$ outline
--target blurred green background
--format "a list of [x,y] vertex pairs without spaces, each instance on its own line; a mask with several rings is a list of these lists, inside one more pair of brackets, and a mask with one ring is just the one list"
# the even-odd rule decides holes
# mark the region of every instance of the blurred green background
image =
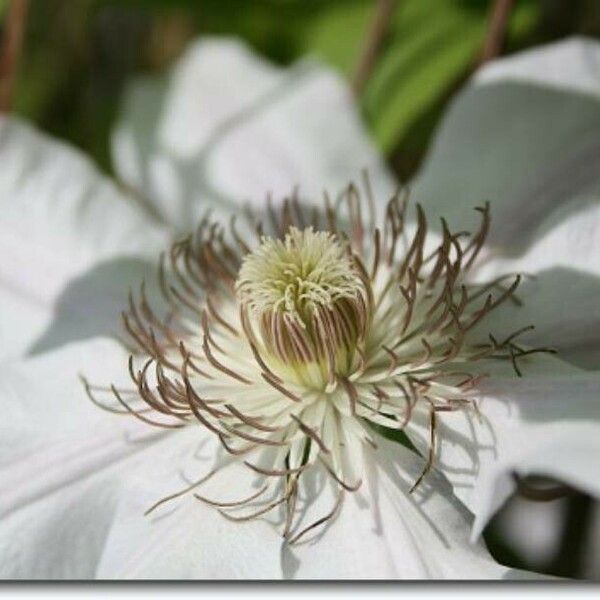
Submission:
[[[183,50],[189,40],[199,34],[229,34],[245,38],[256,50],[283,66],[307,54],[315,55],[352,79],[377,3],[371,0],[81,0],[30,0],[23,47],[12,110],[38,124],[42,129],[70,141],[92,155],[102,168],[109,171],[108,133],[118,110],[123,85],[133,74],[159,72],[169,66]],[[399,176],[405,180],[417,170],[432,133],[452,93],[464,82],[476,65],[482,47],[492,2],[488,0],[399,0],[371,74],[358,100],[369,128]],[[574,34],[600,36],[600,2],[596,0],[515,0],[509,21],[504,54]],[[0,0],[0,15],[6,14],[7,0]]]
[[[88,0],[29,0],[22,51],[13,93],[12,110],[51,134],[70,141],[93,157],[100,167],[110,173],[109,134],[119,109],[124,84],[135,74],[161,73],[175,61],[192,38],[204,34],[224,34],[242,37],[256,50],[278,64],[287,65],[308,54],[318,57],[352,81],[378,4],[373,0]],[[450,99],[477,66],[488,27],[492,0],[398,0],[370,75],[357,98],[367,126],[399,178],[407,181],[420,166],[432,135]],[[600,38],[600,0],[515,0],[511,11],[502,55],[576,34]],[[526,559],[502,536],[502,514],[487,529],[486,537],[495,556],[505,563],[566,576],[585,576],[583,556],[592,507],[590,498],[578,496],[561,504],[565,533],[556,553],[548,559]],[[0,22],[5,30],[9,0],[0,0]]]

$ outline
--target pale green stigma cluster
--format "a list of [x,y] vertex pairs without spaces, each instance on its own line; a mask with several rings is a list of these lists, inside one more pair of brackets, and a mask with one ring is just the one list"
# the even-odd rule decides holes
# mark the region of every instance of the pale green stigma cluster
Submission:
[[264,237],[260,246],[244,258],[238,277],[237,291],[240,302],[248,306],[257,317],[274,311],[286,314],[305,327],[310,323],[318,306],[330,307],[343,298],[354,299],[363,285],[352,259],[333,233],[322,231],[314,231],[312,227],[301,230],[293,226],[282,240]]
[[252,322],[260,332],[261,340],[257,345],[264,347],[269,358],[278,360],[281,368],[291,368],[293,373],[312,386],[333,385],[337,377],[346,373],[357,362],[370,320],[371,293],[369,281],[360,268],[349,246],[342,243],[335,234],[310,228],[302,229],[291,227],[283,239],[263,237],[260,245],[243,259],[236,286],[238,298],[247,324]]

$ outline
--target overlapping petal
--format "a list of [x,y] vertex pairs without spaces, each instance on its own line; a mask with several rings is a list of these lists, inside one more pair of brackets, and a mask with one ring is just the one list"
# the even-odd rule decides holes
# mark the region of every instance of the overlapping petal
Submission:
[[84,348],[79,345],[68,346],[42,356],[22,361],[8,361],[3,364],[0,386],[0,400],[3,414],[0,439],[0,470],[3,483],[0,502],[0,546],[1,550],[0,573],[3,578],[50,578],[93,577],[96,564],[112,520],[120,473],[144,445],[131,442],[135,435],[130,420],[110,419],[87,399],[76,373],[83,368],[91,378],[119,375],[125,355],[117,343],[95,340]]
[[491,203],[494,221],[490,240],[498,252],[514,256],[525,249],[556,221],[554,211],[579,212],[585,205],[597,201],[600,188],[598,140],[600,92],[600,45],[591,40],[573,39],[550,46],[536,49],[498,61],[484,68],[454,100],[436,136],[424,166],[413,185],[413,197],[424,205],[432,215],[444,216],[452,226],[471,226],[472,208],[487,200]]
[[277,198],[290,194],[295,186],[300,186],[301,197],[320,200],[324,189],[337,191],[367,168],[376,191],[386,196],[394,185],[360,120],[349,89],[337,74],[321,65],[307,61],[298,63],[288,69],[280,69],[258,57],[237,40],[205,38],[192,46],[173,69],[167,81],[139,80],[131,84],[124,106],[124,111],[113,135],[113,150],[115,169],[121,178],[151,201],[164,219],[179,229],[186,229],[209,205],[219,209],[235,207],[248,200],[262,204],[269,191]]
[[[117,307],[126,299],[126,290],[132,276],[140,277],[144,269],[143,259],[153,255],[166,244],[167,236],[142,209],[137,206],[96,170],[88,159],[75,150],[38,132],[28,125],[12,118],[2,117],[0,121],[0,205],[2,216],[0,223],[0,349],[0,356],[16,356],[32,347],[52,321],[53,313],[60,299],[63,319],[75,335],[87,330],[93,320],[96,328],[112,326],[119,314]],[[67,283],[103,263],[103,276],[85,287],[85,293],[62,298]]]
[[[199,427],[165,433],[126,417],[103,412],[86,397],[83,384],[77,377],[77,370],[85,371],[91,383],[110,377],[120,390],[126,385],[123,368],[126,355],[117,343],[98,339],[70,345],[39,357],[4,363],[0,399],[4,412],[0,440],[0,471],[3,484],[0,494],[0,578],[71,579],[141,577],[142,551],[145,559],[157,543],[161,557],[146,577],[159,578],[191,575],[190,568],[200,577],[277,577],[279,542],[264,525],[246,529],[224,520],[194,500],[195,516],[186,509],[167,522],[167,529],[144,517],[144,511],[161,496],[185,485],[180,472],[190,460],[199,468],[209,469],[215,461],[214,447],[200,455],[196,454],[207,437]],[[144,538],[136,537],[122,520],[123,506],[133,509],[127,516],[142,521]],[[263,552],[241,567],[235,563],[236,555],[243,558],[251,542],[260,545]],[[185,540],[192,544],[186,560],[183,545]],[[124,548],[118,541],[125,530],[128,534]],[[219,552],[214,552],[217,538],[222,545]],[[229,493],[237,493],[233,476],[229,481],[234,487]],[[140,490],[139,481],[146,483],[146,491]],[[69,376],[65,372],[65,365],[69,365]],[[211,525],[216,528],[211,537]]]
[[[511,373],[509,365],[488,364],[481,372],[487,371],[488,377],[482,382],[475,398],[477,411],[459,411],[439,416],[435,463],[452,483],[455,493],[475,515],[473,536],[478,537],[489,519],[516,489],[516,476],[541,475],[561,481],[595,496],[600,496],[600,486],[595,459],[599,451],[598,442],[600,431],[600,377],[598,373],[578,370],[556,359],[546,358],[522,362],[523,378]],[[411,422],[408,431],[410,439],[425,452],[428,447],[428,423],[417,418]]]
[[[422,459],[382,438],[378,449],[371,454],[368,478],[359,494],[347,496],[334,520],[323,530],[317,529],[296,546],[288,547],[268,518],[235,524],[190,494],[163,505],[148,517],[143,514],[157,500],[187,486],[186,480],[202,478],[221,464],[216,440],[194,425],[178,431],[156,431],[123,416],[105,414],[85,399],[83,385],[75,376],[66,378],[61,365],[84,369],[90,380],[111,376],[118,386],[123,385],[123,352],[114,341],[94,340],[70,345],[44,356],[4,364],[0,394],[5,416],[2,425],[2,471],[0,546],[2,551],[1,574],[3,578],[273,578],[487,578],[523,576],[496,564],[481,545],[471,545],[467,536],[471,517],[453,498],[448,484],[435,477],[414,496],[407,494],[414,476],[422,467]],[[203,495],[232,501],[248,495],[248,471],[236,461],[223,468],[214,486],[210,479],[197,488]],[[310,515],[331,510],[331,497],[317,485],[310,499]]]
[[[144,518],[148,503],[172,491],[181,475],[172,466],[209,466],[215,455],[195,428],[160,435],[119,416],[106,416],[87,403],[76,374],[80,369],[106,383],[126,362],[117,343],[97,340],[65,347],[44,357],[4,364],[0,390],[3,413],[0,465],[2,473],[0,543],[3,577],[353,578],[490,577],[519,576],[493,563],[481,546],[467,543],[472,517],[457,504],[439,477],[432,474],[417,495],[407,493],[423,460],[382,440],[360,493],[346,497],[342,510],[324,533],[289,549],[266,520],[234,525],[191,495]],[[126,289],[145,267],[136,260],[165,246],[167,234],[148,215],[154,211],[163,225],[183,230],[211,204],[226,212],[246,197],[261,200],[267,190],[283,195],[299,182],[305,195],[319,196],[323,186],[337,189],[367,166],[381,199],[391,187],[390,179],[365,135],[346,89],[334,74],[305,62],[286,72],[265,64],[235,42],[208,40],[195,45],[174,70],[169,82],[141,81],[133,86],[114,140],[116,170],[139,197],[140,206],[126,199],[82,158],[15,121],[3,121],[0,132],[1,198],[3,203],[1,308],[14,316],[14,323],[2,322],[2,343],[13,355],[30,346],[49,320],[49,307],[62,298],[67,321],[57,319],[41,343],[42,349],[106,331],[94,325],[112,310],[114,285]],[[498,228],[491,242],[503,261],[488,262],[487,276],[502,268],[537,271],[539,285],[555,285],[556,294],[538,332],[553,344],[552,332],[572,361],[581,363],[598,341],[593,328],[599,317],[594,299],[597,271],[598,130],[597,45],[575,40],[543,54],[532,54],[488,68],[454,104],[414,192],[431,213],[446,214],[454,227],[465,228],[471,207],[489,198]],[[455,492],[475,514],[474,538],[515,486],[511,474],[539,473],[562,479],[593,494],[600,493],[593,466],[599,426],[598,377],[552,361],[552,375],[535,369],[522,379],[497,371],[481,388],[480,418],[458,411],[439,417],[437,465],[451,480]],[[234,497],[244,496],[235,465],[219,485]],[[427,424],[413,420],[409,434],[426,451]],[[561,75],[566,58],[576,65],[565,80]],[[565,314],[565,289],[569,289],[572,312]],[[557,270],[567,271],[575,280],[555,278]],[[325,494],[312,503],[316,512],[327,499]],[[72,278],[80,278],[82,297]]]
[[481,542],[470,543],[468,533],[471,516],[453,497],[447,482],[441,477],[432,476],[424,486],[413,495],[408,492],[423,467],[423,460],[400,445],[378,438],[378,449],[369,456],[364,487],[357,493],[346,496],[343,510],[319,543],[308,543],[288,551],[299,561],[296,574],[297,578],[396,579],[472,579],[523,578],[528,575],[498,565],[487,552]]
[[507,305],[498,312],[498,328],[513,323],[515,328],[534,323],[537,329],[524,338],[530,344],[552,346],[560,350],[564,358],[587,369],[598,365],[600,336],[600,314],[596,300],[600,290],[600,144],[600,45],[590,40],[573,39],[495,62],[481,71],[453,103],[437,135],[428,159],[414,186],[414,198],[426,207],[435,228],[437,216],[442,216],[456,227],[468,227],[477,217],[472,208],[490,200],[492,219],[487,265],[476,275],[482,280],[490,280],[505,273],[520,272],[529,275],[519,291],[525,306],[518,308]]

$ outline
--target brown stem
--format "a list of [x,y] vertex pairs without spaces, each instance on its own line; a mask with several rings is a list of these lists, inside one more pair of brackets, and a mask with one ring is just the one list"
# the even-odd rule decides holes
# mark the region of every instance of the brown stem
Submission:
[[365,85],[374,69],[377,57],[383,42],[389,30],[393,13],[397,4],[397,0],[378,0],[373,19],[370,25],[369,30],[364,42],[361,52],[352,80],[352,88],[357,97],[363,90]]
[[514,4],[514,0],[494,0],[491,10],[486,35],[482,52],[479,61],[480,65],[488,62],[501,54],[504,45],[509,18]]
[[0,111],[5,112],[9,110],[11,106],[17,70],[22,44],[24,29],[28,8],[28,0],[11,0],[7,15],[5,21],[4,33],[2,43],[0,47]]

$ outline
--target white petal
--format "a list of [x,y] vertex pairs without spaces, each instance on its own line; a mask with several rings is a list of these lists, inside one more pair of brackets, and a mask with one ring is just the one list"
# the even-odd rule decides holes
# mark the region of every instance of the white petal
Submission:
[[[451,497],[449,488],[432,477],[414,497],[406,493],[423,463],[401,447],[382,440],[360,495],[349,494],[338,518],[321,534],[291,549],[285,548],[279,530],[265,520],[256,520],[243,524],[233,523],[189,495],[164,505],[148,518],[143,512],[159,499],[186,486],[186,481],[209,473],[217,462],[216,439],[195,426],[176,432],[157,431],[126,417],[106,414],[90,404],[75,373],[83,370],[92,382],[124,384],[125,354],[113,341],[97,340],[73,345],[37,358],[3,364],[0,393],[3,409],[0,440],[0,552],[0,576],[7,578],[337,578],[440,577],[463,578],[522,577],[494,563],[481,545],[469,545],[467,539],[471,518]],[[197,489],[202,495],[219,500],[235,500],[248,495],[248,470],[236,462]],[[329,508],[326,497],[319,497],[313,508],[319,516]]]
[[549,219],[548,228],[523,255],[515,259],[501,258],[488,262],[476,274],[480,281],[491,280],[506,273],[523,273],[525,277],[517,293],[523,303],[520,307],[512,303],[505,303],[490,315],[489,323],[482,323],[481,328],[489,328],[501,335],[528,325],[535,325],[535,329],[522,337],[523,342],[530,346],[552,347],[558,350],[560,357],[584,368],[595,368],[600,360],[600,304],[598,300],[600,293],[600,203],[591,203],[582,197],[583,209],[577,210],[577,203],[561,208],[557,208]]
[[598,299],[600,292],[600,279],[587,273],[565,268],[553,268],[536,274],[535,279],[527,279],[521,284],[517,296],[524,302],[520,307],[508,302],[496,309],[486,323],[482,323],[478,329],[485,334],[492,332],[501,337],[526,326],[534,325],[536,329],[523,333],[520,341],[530,347],[542,347],[556,349],[560,358],[582,368],[596,369],[600,362],[600,310]]
[[445,119],[426,164],[415,185],[413,197],[427,206],[431,225],[436,228],[436,216],[444,216],[459,230],[475,227],[477,215],[471,208],[489,199],[492,213],[487,265],[476,274],[478,280],[492,279],[507,272],[535,273],[536,279],[526,279],[518,292],[525,302],[521,309],[507,302],[493,314],[494,327],[502,336],[523,326],[534,324],[537,330],[521,338],[530,345],[543,345],[557,348],[565,359],[584,367],[594,366],[600,358],[600,304],[596,301],[600,291],[600,202],[600,43],[574,39],[527,52],[495,62],[478,73],[471,84],[457,97]]
[[[123,486],[109,535],[106,540],[96,574],[98,578],[118,579],[277,579],[281,577],[280,556],[282,539],[273,526],[261,518],[239,524],[226,519],[215,508],[196,499],[190,494],[166,504],[146,517],[145,511],[162,498],[186,487],[187,483],[181,476],[182,471],[188,479],[196,480],[208,474],[215,462],[218,443],[212,435],[206,444],[199,444],[197,431],[186,432],[187,460],[182,460],[184,453],[174,460],[171,456],[172,444],[148,454],[148,460]],[[215,476],[216,482],[208,481],[197,488],[197,492],[216,501],[234,501],[248,497],[254,490],[249,484],[248,470],[239,462],[225,468]],[[191,456],[196,448],[200,448],[196,456]]]
[[[0,207],[2,214],[0,224],[0,311],[0,352],[2,356],[15,356],[27,349],[51,322],[53,304],[57,301],[67,282],[104,261],[105,271],[113,271],[94,286],[88,281],[86,302],[76,302],[63,306],[74,329],[94,319],[99,304],[105,312],[108,305],[114,306],[114,289],[127,286],[122,276],[122,264],[110,262],[117,257],[127,257],[137,264],[140,257],[155,254],[166,238],[148,216],[109,182],[77,151],[38,132],[17,120],[1,117],[0,122]],[[118,317],[118,311],[114,310],[111,319]]]
[[31,358],[6,360],[1,363],[0,391],[4,418],[0,422],[2,447],[7,440],[13,441],[19,438],[50,436],[58,433],[62,435],[80,432],[81,423],[105,425],[108,421],[121,432],[122,420],[114,421],[112,416],[95,406],[87,396],[80,375],[84,376],[90,383],[105,386],[112,383],[123,389],[132,387],[127,371],[128,354],[117,342],[106,339],[94,339],[89,341],[71,344],[48,354]]
[[153,440],[131,420],[114,415],[108,416],[87,399],[76,372],[83,370],[94,380],[105,384],[113,380],[118,386],[123,379],[124,353],[114,342],[97,341],[73,345],[34,359],[6,362],[2,366],[0,394],[3,416],[0,426],[0,550],[0,578],[81,578],[92,577],[110,525],[121,475],[138,459],[140,451]]
[[434,475],[413,495],[408,491],[423,468],[423,460],[400,445],[378,438],[378,450],[373,453],[365,470],[365,480],[359,492],[346,494],[342,507],[337,517],[322,534],[309,541],[287,549],[284,555],[284,572],[287,564],[288,574],[298,579],[473,579],[521,578],[527,575],[496,564],[481,543],[471,543],[468,538],[471,517],[453,497],[446,481]]
[[597,52],[592,41],[577,37],[549,45],[536,48],[515,55],[506,60],[495,60],[476,73],[474,81],[478,84],[487,84],[499,81],[513,81],[528,84],[536,84],[547,87],[553,87],[560,90],[573,91],[599,96],[600,92],[598,78],[600,74],[600,65]]
[[600,44],[590,40],[574,39],[504,59],[484,68],[455,100],[444,120],[425,165],[414,186],[413,197],[429,208],[431,213],[445,216],[453,226],[461,229],[472,227],[477,218],[472,209],[487,200],[491,201],[492,217],[491,242],[499,251],[513,255],[522,250],[547,231],[549,224],[555,223],[552,211],[582,210],[582,201],[594,202],[600,192],[600,68]]
[[[279,537],[264,523],[256,522],[246,528],[220,518],[216,511],[191,498],[170,516],[170,505],[156,519],[144,518],[144,511],[159,498],[186,485],[181,473],[188,474],[188,466],[207,473],[215,462],[216,439],[197,426],[166,433],[127,417],[105,413],[90,402],[76,373],[82,370],[91,382],[125,387],[126,355],[113,341],[98,340],[69,346],[33,359],[3,364],[0,394],[3,410],[0,434],[0,578],[38,578],[151,577],[209,577],[274,578],[279,572]],[[228,497],[248,493],[240,490],[239,469],[227,472],[229,479],[220,481]]]
[[301,194],[320,200],[324,187],[336,193],[352,178],[359,178],[361,168],[369,168],[376,193],[387,194],[392,188],[392,182],[362,125],[349,90],[338,75],[321,65],[304,62],[287,69],[280,69],[255,56],[237,40],[206,38],[194,44],[175,67],[168,81],[140,80],[132,85],[127,96],[122,117],[113,135],[114,168],[127,183],[154,201],[160,213],[178,227],[184,228],[209,206],[233,206],[249,199],[262,205],[267,191],[277,196],[289,194],[295,185],[301,186]]
[[[406,468],[414,478],[423,462],[401,447],[384,440],[369,471],[368,480],[359,494],[347,494],[338,516],[327,525],[306,535],[305,540],[291,547],[286,544],[275,526],[262,519],[241,523],[231,523],[211,508],[189,496],[162,507],[150,518],[143,516],[144,511],[157,499],[183,486],[174,476],[172,463],[156,455],[157,462],[138,473],[137,480],[123,492],[97,573],[102,578],[236,579],[241,578],[331,579],[434,578],[522,578],[529,575],[508,569],[494,562],[481,544],[470,544],[468,534],[471,517],[451,496],[450,487],[439,479],[428,485],[426,493],[409,497]],[[217,475],[217,482],[210,488],[211,481],[198,487],[198,493],[217,500],[232,500],[247,497],[252,489],[243,481],[247,479],[239,465],[225,469],[225,478]],[[331,511],[333,497],[319,486],[305,517],[306,523]],[[201,469],[201,458],[195,474],[208,472],[208,468]],[[211,449],[201,448],[200,455],[210,456]]]
[[136,470],[136,465],[143,461],[140,452],[150,441],[134,443],[118,432],[107,430],[103,432],[83,428],[82,432],[51,441],[47,439],[29,443],[37,446],[28,451],[21,447],[19,454],[0,469],[4,487],[0,495],[0,554],[0,578],[48,579],[90,578],[94,576],[107,535],[111,528],[117,502],[122,486],[122,477]]
[[[600,484],[596,461],[600,436],[600,374],[574,370],[556,360],[544,359],[545,367],[536,370],[523,365],[523,378],[499,373],[481,382],[478,403],[481,419],[471,410],[438,414],[436,465],[452,482],[455,492],[475,514],[473,535],[478,536],[489,519],[515,489],[513,473],[521,475],[536,474],[557,479],[595,496],[600,496]],[[423,451],[427,446],[427,423],[413,421],[408,433],[412,441]]]

